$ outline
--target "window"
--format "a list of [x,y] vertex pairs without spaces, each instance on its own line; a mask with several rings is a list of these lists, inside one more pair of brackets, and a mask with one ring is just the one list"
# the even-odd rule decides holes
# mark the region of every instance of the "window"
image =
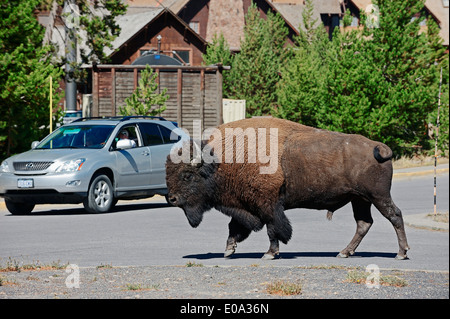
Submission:
[[139,139],[137,135],[137,131],[135,126],[133,125],[134,126],[127,125],[129,126],[123,126],[119,131],[115,139],[115,141],[116,143],[119,139],[124,138],[131,140],[133,144],[132,143],[133,147],[142,146],[139,142]]
[[188,50],[173,50],[173,57],[184,64],[190,64],[190,51]]
[[159,129],[159,125],[151,123],[140,123],[139,125],[143,139],[144,145],[147,146],[158,145],[163,144],[163,140]]
[[191,21],[190,23],[189,21],[189,27],[197,33],[199,33],[199,22],[195,21]]
[[165,144],[172,143],[174,143],[180,140],[182,138],[179,136],[174,132],[167,128],[163,126],[159,126]]

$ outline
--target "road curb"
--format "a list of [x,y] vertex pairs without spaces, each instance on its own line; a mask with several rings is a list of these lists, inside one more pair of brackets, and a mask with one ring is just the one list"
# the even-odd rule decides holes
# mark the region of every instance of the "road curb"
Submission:
[[[393,178],[406,177],[419,176],[430,175],[434,174],[434,169],[430,169],[432,170],[415,171],[407,172],[394,172],[393,177]],[[449,172],[449,168],[442,168],[436,170],[436,174],[442,174],[447,173]]]
[[437,231],[449,232],[449,224],[447,223],[441,222],[437,222],[432,220],[431,217],[427,216],[431,214],[417,214],[413,215],[407,215],[403,216],[404,221],[405,225],[416,228]]

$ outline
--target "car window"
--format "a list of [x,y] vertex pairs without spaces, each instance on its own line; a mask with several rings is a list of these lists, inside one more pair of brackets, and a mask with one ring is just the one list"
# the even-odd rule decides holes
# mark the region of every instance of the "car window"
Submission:
[[55,131],[44,139],[35,149],[46,149],[69,148],[88,148],[99,149],[103,147],[106,143],[114,128],[114,126],[108,125],[72,125],[68,126],[64,126]]
[[158,125],[160,129],[163,139],[163,140],[165,144],[174,143],[180,140],[182,138],[173,131],[169,129],[164,126],[160,125]]
[[161,133],[159,129],[159,125],[154,123],[139,123],[139,125],[143,139],[144,145],[147,146],[158,145],[163,144],[163,139],[161,135]]
[[116,137],[115,138],[115,142],[116,142],[121,139],[128,139],[132,141],[134,147],[142,146],[139,141],[137,129],[135,125],[129,125],[127,126],[123,126],[118,132]]

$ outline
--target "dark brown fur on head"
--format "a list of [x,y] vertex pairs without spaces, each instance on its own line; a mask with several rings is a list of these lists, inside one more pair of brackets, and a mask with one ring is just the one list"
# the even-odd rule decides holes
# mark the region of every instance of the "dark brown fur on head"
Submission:
[[[189,148],[184,147],[184,151],[189,150],[188,156],[182,153],[183,149],[174,150],[178,156],[183,156],[184,160],[175,164],[172,160],[171,155],[168,156],[166,164],[166,183],[169,191],[168,198],[170,203],[183,209],[189,222],[192,227],[197,227],[201,222],[203,217],[203,213],[214,207],[216,203],[216,187],[215,173],[217,169],[217,163],[206,163],[199,157],[194,157],[199,154],[194,141],[190,141]],[[199,144],[200,149],[204,149],[205,143]]]

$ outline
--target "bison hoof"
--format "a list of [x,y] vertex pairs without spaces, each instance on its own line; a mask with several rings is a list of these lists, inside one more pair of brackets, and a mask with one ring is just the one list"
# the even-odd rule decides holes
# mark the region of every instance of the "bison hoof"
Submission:
[[265,253],[261,259],[264,260],[271,260],[275,259],[276,255],[278,255],[278,253],[274,254],[270,253]]
[[342,258],[348,258],[348,255],[341,252],[335,257]]
[[225,259],[226,258],[229,257],[234,254],[235,250],[236,249],[227,249],[224,254]]
[[397,254],[395,258],[397,260],[405,260],[409,259],[406,255],[402,256],[402,255]]

